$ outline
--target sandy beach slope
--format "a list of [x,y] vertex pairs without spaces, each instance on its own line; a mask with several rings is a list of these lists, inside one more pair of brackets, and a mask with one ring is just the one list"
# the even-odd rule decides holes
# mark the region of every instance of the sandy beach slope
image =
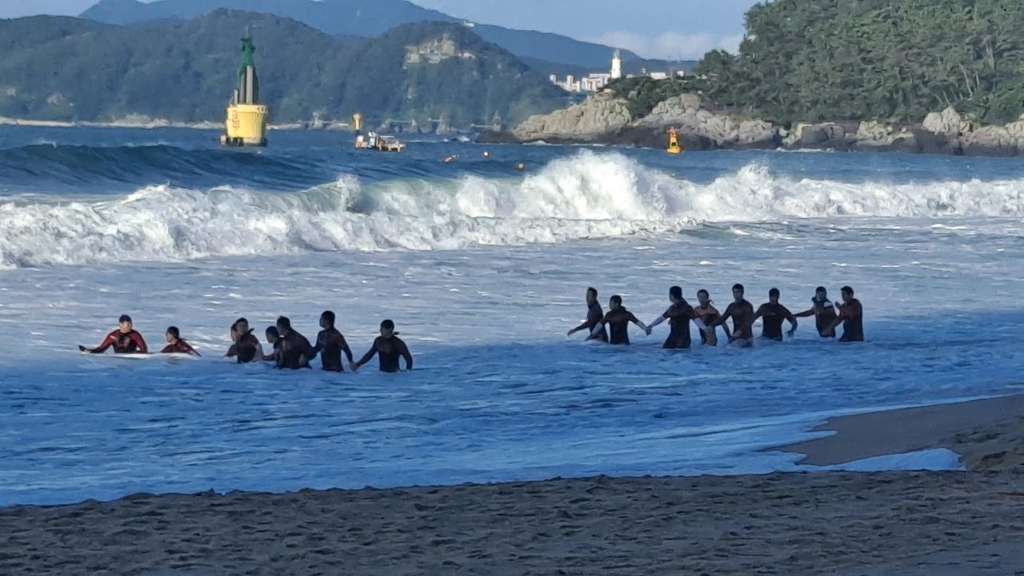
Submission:
[[[110,503],[89,502],[61,507],[14,507],[0,510],[0,574],[7,576],[101,574],[164,576],[243,574],[290,575],[341,574],[395,576],[411,574],[537,575],[830,574],[845,576],[1024,575],[1024,477],[1020,463],[1024,424],[1010,412],[1002,423],[953,431],[951,438],[935,437],[929,448],[947,444],[971,456],[968,472],[811,473],[726,477],[549,480],[542,482],[387,490],[313,491],[285,494],[136,495]],[[982,462],[985,453],[1004,455]],[[959,405],[961,410],[977,410],[977,406]]]

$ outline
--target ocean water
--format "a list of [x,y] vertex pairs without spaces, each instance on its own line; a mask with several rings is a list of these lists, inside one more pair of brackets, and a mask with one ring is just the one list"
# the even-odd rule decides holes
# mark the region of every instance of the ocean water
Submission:
[[[764,449],[813,436],[808,430],[829,416],[883,408],[937,403],[1021,391],[1019,330],[1024,314],[1018,288],[1024,269],[1024,167],[1014,160],[908,155],[757,152],[694,152],[675,157],[647,150],[542,146],[491,146],[423,140],[397,156],[352,151],[347,134],[275,132],[266,151],[218,149],[214,132],[179,130],[0,128],[0,505],[116,498],[136,491],[173,492],[451,484],[592,475],[732,474],[801,469],[793,456]],[[793,339],[745,350],[723,346],[668,353],[660,348],[667,326],[648,337],[633,328],[631,347],[611,347],[564,335],[585,316],[584,290],[595,285],[604,307],[614,293],[646,323],[665,311],[669,285],[680,284],[689,299],[705,287],[722,310],[734,282],[743,282],[755,306],[776,286],[792,311],[807,309],[815,286],[853,286],[864,305],[867,343],[848,345],[817,339],[811,318],[803,322]],[[357,357],[368,349],[381,319],[392,318],[417,359],[413,372],[384,376],[373,363],[357,373],[287,372],[223,361],[231,321],[245,315],[259,334],[282,313],[311,339],[324,309],[333,310]],[[126,359],[80,355],[77,344],[96,345],[126,312],[155,349],[171,324],[205,355],[199,359]],[[949,454],[932,452],[851,465],[853,469],[956,467]]]

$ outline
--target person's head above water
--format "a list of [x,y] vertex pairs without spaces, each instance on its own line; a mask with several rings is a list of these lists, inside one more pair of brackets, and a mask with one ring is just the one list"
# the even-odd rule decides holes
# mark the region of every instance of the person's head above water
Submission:
[[291,326],[290,319],[286,317],[282,316],[276,320],[276,326],[278,330],[281,337],[286,337],[292,332]]
[[780,297],[780,292],[778,288],[771,288],[769,292],[769,301],[773,304],[777,304]]
[[266,337],[269,343],[273,344],[276,340],[280,338],[280,335],[276,326],[270,326],[265,330]]
[[739,301],[743,300],[745,290],[743,284],[735,284],[732,288],[732,290],[735,301],[739,302]]
[[589,287],[586,292],[586,300],[588,305],[592,305],[597,302],[598,295],[598,291],[594,287]]
[[707,306],[710,302],[710,298],[709,293],[706,289],[702,289],[697,292],[697,297],[699,302],[701,306]]
[[609,301],[609,307],[613,310],[617,309],[622,307],[622,300],[621,296],[617,295],[613,295]]
[[165,336],[168,343],[173,343],[180,339],[180,332],[178,328],[174,326],[171,326],[167,328]]
[[844,302],[848,302],[854,298],[854,291],[852,287],[848,286],[844,286],[841,290],[841,294]]
[[320,318],[320,326],[325,329],[334,327],[336,320],[336,314],[332,311],[324,311]]
[[393,321],[389,319],[386,319],[381,322],[380,327],[380,331],[381,335],[385,338],[389,338],[397,334],[395,331],[395,325]]
[[670,301],[677,303],[682,301],[682,291],[681,287],[677,286],[672,286],[669,291]]
[[119,330],[123,333],[127,333],[132,331],[133,327],[133,323],[131,317],[125,314],[120,316],[118,322],[119,326]]
[[818,286],[815,290],[815,298],[820,302],[827,300],[827,289],[823,286]]

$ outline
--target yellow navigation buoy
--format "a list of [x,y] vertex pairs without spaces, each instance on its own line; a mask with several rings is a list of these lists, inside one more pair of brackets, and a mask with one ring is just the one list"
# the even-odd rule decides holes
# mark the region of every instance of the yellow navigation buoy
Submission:
[[683,151],[680,145],[679,145],[677,132],[675,128],[669,128],[669,144],[667,148],[666,147],[666,152],[670,154],[679,154]]

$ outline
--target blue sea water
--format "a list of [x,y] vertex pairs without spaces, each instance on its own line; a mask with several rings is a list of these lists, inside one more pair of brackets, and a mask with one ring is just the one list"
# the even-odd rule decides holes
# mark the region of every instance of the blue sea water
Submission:
[[[797,469],[793,456],[761,450],[808,436],[807,429],[830,415],[1020,391],[1018,331],[1024,314],[1017,287],[1024,268],[1024,170],[1017,160],[862,153],[692,152],[676,157],[650,150],[548,146],[490,146],[434,140],[413,141],[402,155],[354,151],[347,133],[273,132],[267,150],[221,150],[212,131],[0,127],[0,431],[0,505],[116,498],[135,491],[262,490],[462,483],[601,474],[725,474]],[[669,285],[680,284],[688,298],[704,287],[723,309],[734,282],[743,282],[755,306],[776,286],[793,311],[806,309],[815,286],[854,286],[865,307],[867,343],[852,346],[818,339],[807,321],[792,340],[741,351],[723,346],[670,353],[660,349],[664,326],[648,337],[634,330],[630,348],[613,348],[564,336],[585,316],[584,290],[596,286],[603,305],[613,293],[647,323],[665,310]],[[228,346],[228,326],[245,315],[260,332],[282,313],[310,338],[322,309],[333,309],[357,356],[369,347],[381,319],[392,318],[417,357],[414,372],[383,376],[368,366],[357,374],[279,373],[265,366],[239,366],[218,358]],[[79,355],[76,345],[97,343],[126,312],[154,348],[172,323],[204,354],[204,358],[130,360]]]

